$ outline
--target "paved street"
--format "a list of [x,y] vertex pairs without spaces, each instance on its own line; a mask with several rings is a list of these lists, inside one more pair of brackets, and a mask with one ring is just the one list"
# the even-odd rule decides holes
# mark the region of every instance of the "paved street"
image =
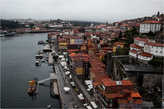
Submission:
[[[55,70],[57,75],[58,83],[60,96],[62,104],[62,108],[67,109],[65,108],[69,109],[67,108],[73,108],[73,105],[75,105],[79,107],[82,107],[82,105],[76,95],[74,91],[71,87],[68,81],[66,80],[64,80],[62,73],[65,73],[63,72],[62,71],[59,67],[60,66],[56,64],[55,66]],[[71,89],[71,91],[67,93],[65,93],[64,88],[63,90],[64,86],[70,87]]]

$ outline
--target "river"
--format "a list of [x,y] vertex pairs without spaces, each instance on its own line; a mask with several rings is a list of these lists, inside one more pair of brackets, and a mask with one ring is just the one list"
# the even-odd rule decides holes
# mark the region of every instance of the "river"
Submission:
[[53,71],[51,66],[49,66],[45,63],[41,63],[43,64],[39,67],[35,67],[35,56],[38,50],[42,49],[44,47],[42,46],[37,44],[38,41],[47,39],[47,35],[46,33],[43,33],[39,34],[22,34],[11,37],[0,37],[0,48],[1,76],[1,107],[6,108],[46,108],[48,104],[50,104],[59,109],[60,103],[58,98],[51,98],[50,95],[49,82],[44,83],[47,85],[43,86],[39,86],[39,94],[35,97],[29,97],[26,91],[27,91],[28,85],[28,81],[34,79],[36,76],[39,80],[47,78],[49,75],[49,73]]

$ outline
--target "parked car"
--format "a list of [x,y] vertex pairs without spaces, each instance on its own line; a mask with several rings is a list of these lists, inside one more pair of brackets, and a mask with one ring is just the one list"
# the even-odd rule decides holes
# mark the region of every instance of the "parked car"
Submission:
[[70,88],[68,87],[64,87],[64,90],[67,94],[70,90]]

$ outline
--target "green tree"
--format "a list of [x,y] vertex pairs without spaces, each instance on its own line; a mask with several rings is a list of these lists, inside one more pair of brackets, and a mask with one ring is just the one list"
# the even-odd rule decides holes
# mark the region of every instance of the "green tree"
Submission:
[[150,61],[148,63],[155,66],[159,66],[163,67],[164,58],[162,57],[152,57],[154,58]]
[[128,45],[134,42],[133,41],[133,40],[135,36],[139,35],[139,34],[136,28],[134,26],[132,29],[125,32],[125,36],[127,40],[126,41],[126,42]]
[[129,49],[127,48],[120,48],[120,47],[116,49],[116,55],[128,55],[129,51]]
[[120,31],[119,35],[119,39],[123,38],[122,37],[122,32]]

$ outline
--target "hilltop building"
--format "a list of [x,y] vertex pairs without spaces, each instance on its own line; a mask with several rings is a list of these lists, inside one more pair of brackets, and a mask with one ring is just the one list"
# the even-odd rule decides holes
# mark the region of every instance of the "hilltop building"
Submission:
[[139,32],[142,33],[146,33],[153,32],[154,33],[160,31],[161,27],[161,25],[160,21],[155,21],[151,20],[153,21],[144,21],[144,22],[140,24],[140,28]]
[[141,59],[139,60],[149,61],[153,59],[153,56],[162,57],[164,57],[164,44],[155,42],[155,41],[150,40],[146,38],[143,38],[138,37],[134,38],[134,44],[131,44],[130,47],[129,55],[136,58]]

